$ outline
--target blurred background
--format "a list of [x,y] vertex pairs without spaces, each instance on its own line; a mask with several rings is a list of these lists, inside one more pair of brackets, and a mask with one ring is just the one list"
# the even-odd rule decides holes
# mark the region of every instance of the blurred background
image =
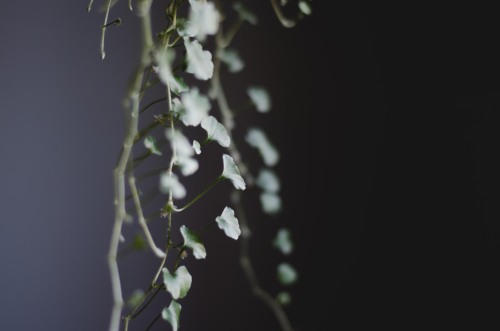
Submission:
[[[245,25],[234,42],[247,65],[241,75],[222,75],[232,105],[246,107],[245,87],[257,84],[268,87],[273,99],[273,112],[263,115],[246,108],[236,140],[241,146],[248,126],[262,126],[280,150],[281,158],[277,170],[282,179],[284,211],[273,219],[261,213],[256,192],[249,192],[246,202],[253,230],[252,255],[262,286],[274,294],[283,289],[274,278],[276,265],[285,259],[269,244],[279,227],[291,228],[296,250],[288,260],[299,272],[299,282],[289,289],[294,302],[286,309],[296,330],[366,329],[378,326],[394,329],[433,325],[450,326],[498,327],[500,284],[499,162],[497,158],[500,119],[498,21],[492,3],[479,1],[471,5],[411,4],[359,1],[340,2],[313,1],[313,15],[291,30],[280,27],[269,2],[247,3],[260,17],[258,26]],[[123,116],[121,105],[127,79],[137,59],[138,22],[122,0],[112,11],[111,19],[122,17],[122,26],[108,29],[106,61],[100,61],[98,50],[102,12],[86,13],[86,1],[1,1],[0,28],[0,211],[0,330],[106,330],[111,306],[111,293],[106,258],[113,216],[112,171],[123,135]],[[273,316],[250,292],[238,264],[239,245],[214,228],[204,239],[208,254],[206,261],[185,260],[195,281],[189,295],[182,301],[181,329],[186,330],[279,330]],[[159,262],[147,252],[125,257],[121,269],[126,293],[147,284]],[[178,220],[192,226],[220,214],[227,200],[230,185],[222,185]],[[185,182],[193,193],[206,184],[203,179],[221,172],[220,149],[210,145],[200,157],[202,172]],[[142,330],[170,299],[162,294],[151,308],[130,326]],[[246,147],[254,173],[262,164],[255,152]],[[162,238],[162,219],[151,223],[157,238]],[[153,330],[169,329],[165,322],[159,322]],[[152,211],[163,203],[159,198],[149,207]],[[157,24],[161,24],[161,6],[158,2]],[[144,187],[154,187],[156,182],[149,180]]]

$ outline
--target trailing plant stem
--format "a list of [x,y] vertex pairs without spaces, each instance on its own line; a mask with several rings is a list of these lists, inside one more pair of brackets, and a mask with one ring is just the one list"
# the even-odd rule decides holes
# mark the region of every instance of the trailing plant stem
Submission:
[[[113,305],[110,322],[109,331],[119,331],[121,313],[123,306],[123,298],[117,260],[117,256],[120,236],[124,219],[126,215],[125,202],[125,172],[130,158],[135,136],[138,130],[139,104],[140,102],[139,97],[144,69],[150,64],[150,50],[153,44],[149,11],[150,2],[142,6],[148,6],[141,17],[142,45],[141,59],[131,79],[125,100],[125,107],[127,116],[128,126],[123,143],[123,148],[117,165],[114,172],[115,208],[115,218],[108,255],[108,262],[111,278],[111,282],[113,294]],[[110,0],[108,1],[108,10],[106,14],[106,21],[109,12]]]
[[[275,316],[282,330],[283,331],[293,331],[291,324],[281,305],[267,292],[260,286],[254,269],[250,259],[249,249],[250,239],[250,228],[246,216],[240,192],[234,190],[233,197],[233,204],[237,212],[242,234],[241,239],[240,260],[240,264],[253,294],[268,306]],[[214,72],[212,80],[212,95],[217,101],[222,117],[223,123],[227,129],[232,142],[228,149],[240,171],[248,186],[252,186],[254,182],[251,174],[245,164],[242,160],[241,155],[232,137],[232,132],[234,129],[234,113],[229,106],[220,79],[221,60],[220,56],[234,36],[231,32],[225,39],[221,25],[216,36],[216,55],[214,66]],[[235,32],[240,26],[236,25]]]

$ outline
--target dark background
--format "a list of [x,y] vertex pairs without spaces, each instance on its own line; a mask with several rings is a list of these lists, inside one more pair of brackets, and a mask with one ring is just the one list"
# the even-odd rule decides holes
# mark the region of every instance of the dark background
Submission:
[[[499,86],[498,18],[490,2],[446,5],[439,2],[411,4],[359,1],[340,2],[314,1],[314,15],[290,31],[280,27],[267,2],[253,5],[261,21],[257,27],[245,26],[235,41],[248,66],[238,77],[225,76],[232,105],[245,104],[243,89],[249,84],[267,85],[273,96],[273,113],[266,115],[243,115],[247,123],[264,126],[283,155],[277,170],[282,175],[285,210],[279,218],[270,219],[259,212],[255,191],[247,199],[254,221],[253,255],[262,284],[274,294],[281,289],[274,279],[274,268],[283,258],[268,245],[278,226],[291,227],[298,248],[290,260],[300,272],[300,282],[290,290],[295,300],[287,312],[298,330],[352,329],[468,326],[497,328],[500,290],[499,239],[499,163],[496,156],[499,139]],[[112,298],[105,256],[112,222],[112,170],[123,133],[121,102],[127,77],[137,58],[137,19],[128,13],[122,0],[110,17],[123,17],[123,26],[108,30],[106,62],[98,58],[100,13],[85,14],[86,2],[1,1],[0,8],[0,153],[1,157],[0,226],[0,330],[106,330]],[[189,296],[183,300],[182,330],[278,330],[271,314],[249,292],[237,263],[238,245],[214,230],[205,239],[208,253],[207,261],[186,261],[195,280]],[[158,262],[147,254],[128,257],[121,268],[126,293],[146,285]],[[224,185],[180,220],[194,226],[200,217],[215,217],[224,206],[229,187]],[[219,150],[211,145],[201,159],[204,169],[198,179],[220,172]],[[150,311],[131,325],[137,327],[147,324],[170,300],[165,294]],[[206,184],[194,178],[187,182],[192,191]],[[249,150],[253,171],[259,168],[259,159]],[[152,226],[160,241],[162,225],[158,220]],[[163,321],[156,329],[167,328]]]

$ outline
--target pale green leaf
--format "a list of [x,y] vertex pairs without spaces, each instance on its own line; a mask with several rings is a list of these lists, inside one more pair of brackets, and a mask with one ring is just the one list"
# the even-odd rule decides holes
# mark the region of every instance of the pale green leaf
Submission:
[[263,159],[264,163],[268,166],[272,166],[276,165],[279,160],[279,153],[275,146],[270,142],[265,134],[261,129],[255,128],[251,128],[248,132],[245,139],[251,146],[258,149]]
[[229,179],[232,183],[235,188],[241,190],[245,190],[246,186],[245,182],[240,173],[238,168],[235,163],[232,157],[224,153],[223,158],[223,168],[222,177]]
[[179,320],[182,306],[174,300],[172,300],[172,301],[168,308],[166,306],[162,312],[162,318],[168,322],[172,327],[172,331],[177,331],[179,328]]
[[237,240],[240,235],[241,235],[241,231],[239,225],[238,220],[235,216],[233,209],[229,208],[230,207],[225,207],[221,215],[216,218],[217,223],[219,228],[224,231],[227,236],[233,239]]
[[179,167],[181,172],[184,176],[189,176],[193,174],[198,170],[199,166],[199,164],[197,160],[191,157],[179,156],[178,155],[176,163]]
[[212,116],[208,116],[203,119],[201,123],[201,127],[207,132],[207,137],[209,140],[213,140],[223,147],[229,147],[230,143],[230,138],[226,129],[222,124],[218,122],[216,118]]
[[186,33],[192,37],[196,36],[198,40],[203,41],[205,40],[207,35],[213,35],[217,32],[219,23],[220,16],[213,2],[202,1],[194,0],[189,0],[191,7],[189,14],[188,22],[186,24]]
[[292,252],[294,247],[293,242],[291,238],[291,233],[288,229],[284,228],[281,228],[277,233],[276,237],[273,241],[273,246],[278,249],[285,255],[290,255]]
[[228,48],[229,49],[224,49],[220,54],[220,58],[222,62],[226,64],[229,72],[234,73],[240,72],[244,67],[245,65],[244,61],[241,58],[238,52],[234,49]]
[[175,113],[179,116],[180,120],[187,126],[198,126],[205,117],[208,116],[208,113],[211,108],[210,100],[204,95],[200,94],[198,88],[193,88],[188,92],[181,94],[181,101],[174,101],[174,105],[173,109]]
[[268,214],[273,215],[278,213],[281,211],[282,205],[281,198],[275,193],[262,192],[260,196],[260,199],[263,211]]
[[275,172],[269,169],[261,169],[258,176],[256,180],[256,185],[262,189],[263,190],[270,193],[278,193],[280,189],[280,183],[279,179],[275,173]]
[[280,282],[284,285],[290,285],[296,282],[298,278],[298,275],[295,269],[289,264],[285,262],[282,263],[277,266],[277,277]]
[[196,233],[192,231],[184,225],[182,225],[180,229],[182,235],[184,240],[184,247],[191,249],[193,253],[193,256],[197,259],[202,259],[206,258],[206,251],[204,246],[200,239]]
[[203,50],[201,44],[196,40],[190,41],[188,37],[184,37],[184,41],[186,49],[187,60],[188,64],[186,70],[187,72],[192,74],[198,79],[203,80],[207,80],[213,77],[213,73],[214,65],[212,61],[212,55],[209,51]]
[[147,136],[144,140],[144,145],[152,154],[159,155],[161,156],[162,154],[156,143],[156,139],[152,136]]
[[253,103],[258,111],[262,113],[266,113],[270,111],[271,107],[271,99],[269,94],[265,88],[258,86],[252,86],[247,89],[247,93]]
[[186,84],[183,79],[179,77],[174,75],[172,71],[171,66],[175,57],[175,53],[173,51],[169,51],[165,48],[163,48],[155,53],[155,58],[157,65],[154,69],[158,75],[160,79],[164,84],[169,86],[172,91],[176,94],[180,94],[181,93],[190,90]]
[[241,20],[248,21],[250,24],[255,25],[259,22],[255,14],[239,2],[235,2],[233,5],[234,10],[237,12]]
[[286,306],[290,304],[292,300],[292,299],[291,295],[287,292],[279,292],[276,297],[276,301],[283,306]]
[[144,291],[141,289],[137,289],[135,290],[134,290],[127,300],[126,303],[129,308],[133,308],[140,303],[140,302],[144,296]]
[[305,15],[311,15],[312,13],[312,9],[309,3],[305,1],[299,1],[298,6],[301,12]]
[[186,191],[185,187],[181,184],[177,176],[174,174],[169,175],[168,173],[162,173],[160,177],[160,191],[165,194],[169,194],[171,190],[172,192],[172,196],[177,199],[181,199],[185,197],[186,195]]
[[167,268],[163,268],[163,275],[164,283],[168,292],[172,295],[173,299],[177,300],[186,296],[191,286],[192,282],[192,277],[185,266],[180,266],[174,273],[170,273]]
[[196,140],[193,140],[193,141],[192,145],[193,149],[197,155],[201,154],[201,147],[200,143]]
[[181,172],[184,176],[188,176],[194,174],[198,170],[199,166],[198,161],[192,157],[194,155],[194,151],[188,139],[178,130],[174,131],[171,129],[166,129],[166,136],[170,141],[172,149],[176,149],[176,157],[175,162],[180,168]]

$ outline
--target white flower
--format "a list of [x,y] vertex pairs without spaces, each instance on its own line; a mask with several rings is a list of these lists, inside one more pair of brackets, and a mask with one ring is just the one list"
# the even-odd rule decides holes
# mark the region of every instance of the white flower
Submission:
[[290,285],[296,282],[298,278],[298,274],[296,270],[289,264],[285,262],[280,264],[279,264],[277,268],[277,272],[278,280],[284,285]]
[[177,77],[172,73],[171,66],[175,56],[175,53],[164,48],[154,53],[157,66],[153,68],[158,75],[160,79],[164,84],[169,86],[174,93],[179,94],[188,90],[188,87],[181,78]]
[[270,96],[266,89],[262,87],[261,87],[254,86],[247,89],[247,93],[253,103],[258,111],[262,113],[266,113],[270,111],[271,105],[271,101]]
[[212,56],[210,52],[202,49],[201,44],[197,40],[191,41],[186,36],[184,39],[188,64],[186,70],[187,72],[192,74],[198,79],[202,80],[206,80],[211,79],[213,75],[214,65],[212,61]]
[[272,170],[268,169],[264,169],[260,170],[259,174],[256,180],[256,185],[258,186],[265,191],[271,193],[275,193],[279,192],[280,188],[280,183],[279,179],[276,174]]
[[293,249],[293,243],[291,239],[291,234],[289,230],[285,228],[281,228],[277,233],[276,237],[273,241],[273,246],[280,250],[284,255],[288,255],[292,253]]
[[180,182],[175,174],[170,175],[166,173],[163,173],[160,178],[160,191],[165,194],[169,194],[171,190],[172,192],[172,196],[177,199],[181,199],[185,197],[186,195],[186,190],[185,188]]
[[174,99],[174,112],[179,114],[181,121],[187,126],[198,126],[201,122],[208,114],[208,113],[211,108],[209,98],[199,93],[198,88],[194,88],[189,91],[181,95],[181,101],[180,103]]
[[282,201],[281,203],[281,198],[275,193],[262,192],[260,196],[260,199],[263,211],[268,214],[272,215],[276,214],[281,211]]
[[237,240],[241,233],[241,232],[237,218],[235,217],[233,209],[229,208],[230,207],[225,207],[221,215],[216,218],[217,223],[219,228],[224,231],[227,236],[233,239]]
[[176,158],[175,163],[181,168],[181,172],[184,176],[188,176],[194,174],[198,170],[199,166],[198,161],[191,157],[194,155],[194,151],[188,139],[178,130],[174,132],[172,129],[166,129],[166,136],[169,140],[173,151],[174,147],[176,151]]
[[193,141],[192,145],[193,149],[197,155],[201,154],[201,147],[200,143],[196,140],[193,140]]
[[234,73],[240,72],[244,67],[245,65],[244,61],[241,58],[238,52],[234,49],[225,49],[220,53],[220,57],[221,61],[227,65],[229,72]]
[[245,190],[246,186],[244,179],[241,176],[239,170],[234,161],[232,157],[224,153],[223,158],[223,168],[222,177],[229,179],[232,183],[235,188],[241,190]]
[[213,35],[217,32],[219,23],[219,18],[220,16],[213,2],[202,1],[194,0],[189,0],[191,7],[189,14],[189,18],[187,24],[187,30],[188,34],[192,37],[196,36],[199,41],[204,41],[207,35]]
[[279,160],[279,153],[277,149],[272,145],[263,131],[257,128],[250,128],[246,136],[246,141],[253,147],[258,149],[263,159],[264,163],[268,166],[272,166],[276,165]]
[[228,147],[230,144],[230,138],[226,129],[222,124],[218,122],[216,118],[212,116],[208,116],[203,119],[201,123],[201,127],[207,132],[207,136],[209,140],[213,140],[223,147]]

